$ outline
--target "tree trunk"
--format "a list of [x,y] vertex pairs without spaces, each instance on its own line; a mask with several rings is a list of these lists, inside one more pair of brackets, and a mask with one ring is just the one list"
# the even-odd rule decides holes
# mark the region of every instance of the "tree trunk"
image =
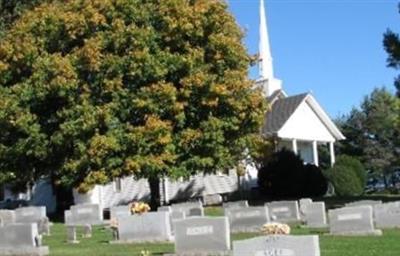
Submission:
[[151,195],[150,204],[151,210],[156,210],[159,205],[160,207],[160,185],[159,187],[160,182],[160,178],[156,177],[153,177],[148,179],[150,190]]

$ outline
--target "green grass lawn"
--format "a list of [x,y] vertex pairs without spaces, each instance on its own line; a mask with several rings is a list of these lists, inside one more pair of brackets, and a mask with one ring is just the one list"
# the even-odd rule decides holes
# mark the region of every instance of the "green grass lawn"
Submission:
[[[145,250],[150,252],[154,255],[161,255],[164,253],[170,253],[174,252],[174,245],[169,243],[145,244],[128,244],[124,245],[118,244],[109,244],[108,242],[112,240],[111,232],[105,228],[101,227],[93,227],[93,238],[79,238],[80,244],[66,244],[66,230],[63,224],[56,223],[51,227],[52,235],[44,238],[44,244],[50,246],[50,255],[59,256],[92,256],[111,255],[115,256],[124,255],[141,255],[141,251]],[[384,235],[380,237],[339,237],[324,235],[322,230],[301,229],[296,227],[292,229],[292,234],[316,234],[320,235],[320,240],[321,256],[400,256],[400,229],[392,230],[384,230]],[[255,234],[244,233],[232,235],[231,240],[239,240],[253,237],[259,234]],[[222,214],[222,209],[218,207],[206,209],[207,215],[217,216]],[[80,237],[81,232],[77,231]]]

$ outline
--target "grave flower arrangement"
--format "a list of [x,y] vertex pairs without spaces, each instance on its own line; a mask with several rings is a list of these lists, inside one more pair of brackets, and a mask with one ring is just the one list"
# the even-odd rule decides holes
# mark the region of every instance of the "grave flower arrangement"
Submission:
[[130,209],[132,214],[142,214],[147,212],[150,211],[151,208],[150,207],[147,203],[141,202],[133,202],[131,205]]
[[261,231],[263,234],[268,235],[286,235],[290,234],[291,229],[290,228],[287,224],[278,223],[274,222],[270,222],[272,223],[267,223],[262,226]]

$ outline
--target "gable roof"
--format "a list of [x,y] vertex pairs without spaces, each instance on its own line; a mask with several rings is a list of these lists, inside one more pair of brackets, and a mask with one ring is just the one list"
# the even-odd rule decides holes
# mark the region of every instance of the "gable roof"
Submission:
[[310,93],[304,93],[302,94],[296,95],[289,97],[278,97],[279,95],[276,96],[275,99],[269,99],[272,105],[270,110],[266,112],[265,117],[264,125],[262,131],[263,134],[267,136],[277,135],[278,133],[287,122],[290,118],[303,102],[306,102],[321,122],[332,135],[335,139],[340,140],[346,139],[340,131],[333,122],[314,98]]
[[278,95],[271,95],[269,100],[272,104],[271,109],[265,113],[264,125],[262,130],[263,134],[268,135],[273,135],[277,133],[283,126],[290,117],[307,96],[309,94],[306,93],[284,98],[280,98],[274,99]]

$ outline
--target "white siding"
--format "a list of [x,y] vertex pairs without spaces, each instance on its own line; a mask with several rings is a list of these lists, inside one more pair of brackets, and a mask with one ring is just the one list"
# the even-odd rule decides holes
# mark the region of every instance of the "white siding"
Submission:
[[283,139],[293,139],[309,141],[319,141],[328,142],[335,141],[335,139],[327,128],[308,104],[305,100],[296,110],[293,114],[279,131],[277,136]]

